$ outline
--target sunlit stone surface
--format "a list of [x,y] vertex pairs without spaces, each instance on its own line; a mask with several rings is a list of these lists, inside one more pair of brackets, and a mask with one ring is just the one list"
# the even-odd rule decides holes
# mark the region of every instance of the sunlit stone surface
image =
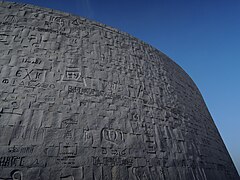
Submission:
[[0,122],[0,179],[43,180],[73,180],[80,179],[89,180],[93,179],[140,180],[146,179],[157,180],[234,180],[239,179],[236,170],[203,100],[196,86],[187,74],[167,56],[150,46],[127,34],[99,23],[68,14],[48,9],[5,2],[0,2]]

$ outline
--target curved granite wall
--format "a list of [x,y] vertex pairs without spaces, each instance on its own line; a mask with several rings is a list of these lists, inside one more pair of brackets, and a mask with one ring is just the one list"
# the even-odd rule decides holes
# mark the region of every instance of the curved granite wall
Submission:
[[184,71],[165,55],[152,47],[127,34],[98,23],[65,13],[32,6],[5,2],[0,2],[0,106],[0,179],[44,179],[63,180],[82,179],[122,179],[183,180],[187,179],[192,180],[223,180],[238,179],[238,175],[229,155],[200,94],[194,83]]

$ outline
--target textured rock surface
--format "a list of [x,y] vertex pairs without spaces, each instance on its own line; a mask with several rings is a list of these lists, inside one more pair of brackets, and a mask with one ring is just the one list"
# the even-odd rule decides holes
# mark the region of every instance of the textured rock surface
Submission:
[[201,96],[195,84],[183,70],[165,55],[152,47],[126,34],[101,24],[65,13],[27,5],[22,5],[4,2],[0,2],[0,133],[0,179],[22,179],[26,180],[45,179],[62,179],[66,180],[79,179],[120,179],[124,180],[131,179],[140,180],[144,179],[183,180],[225,180],[238,179],[238,175],[230,157]]

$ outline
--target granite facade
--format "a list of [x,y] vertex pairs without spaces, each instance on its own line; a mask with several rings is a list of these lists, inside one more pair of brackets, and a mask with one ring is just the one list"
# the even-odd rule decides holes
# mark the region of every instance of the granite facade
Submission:
[[147,179],[158,180],[235,180],[239,179],[237,172],[199,91],[194,83],[182,69],[164,54],[151,46],[127,34],[99,23],[58,11],[27,5],[5,2],[0,2],[0,179],[14,179],[23,180],[48,179],[75,180],[79,179],[90,180],[104,179],[139,180]]

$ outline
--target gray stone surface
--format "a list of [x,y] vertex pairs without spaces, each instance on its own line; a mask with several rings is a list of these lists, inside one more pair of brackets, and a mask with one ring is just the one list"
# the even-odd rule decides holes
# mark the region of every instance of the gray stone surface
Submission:
[[68,180],[85,179],[83,180],[100,179],[143,180],[147,179],[158,180],[235,180],[239,179],[237,172],[199,91],[188,75],[177,65],[165,55],[152,47],[125,33],[120,32],[108,26],[65,13],[38,7],[5,2],[0,2],[0,131],[0,179],[37,180],[37,179]]

